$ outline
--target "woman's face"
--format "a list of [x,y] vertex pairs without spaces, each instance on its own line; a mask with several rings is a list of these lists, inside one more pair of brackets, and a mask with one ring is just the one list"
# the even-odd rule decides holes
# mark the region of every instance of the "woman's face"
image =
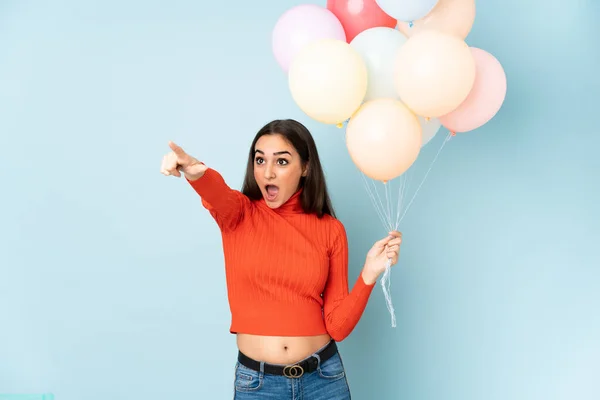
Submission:
[[304,167],[300,156],[292,145],[284,139],[284,137],[278,134],[268,134],[260,137],[255,146],[254,161],[254,177],[262,193],[267,205],[271,208],[277,208],[283,204],[298,190],[301,177],[306,175],[307,171]]

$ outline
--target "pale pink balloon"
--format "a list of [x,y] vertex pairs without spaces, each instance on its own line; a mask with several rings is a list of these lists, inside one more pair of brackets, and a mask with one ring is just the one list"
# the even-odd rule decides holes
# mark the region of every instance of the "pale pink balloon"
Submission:
[[465,100],[457,109],[439,118],[443,126],[453,133],[471,131],[482,126],[491,120],[497,113],[500,109],[505,99],[507,88],[507,80],[504,69],[501,64],[494,56],[482,49],[471,47],[471,51],[475,61],[476,67],[476,72],[475,81],[471,91]]
[[346,35],[343,26],[337,17],[327,8],[312,4],[302,4],[289,9],[284,13],[280,17],[276,23],[272,33],[272,50],[278,63],[285,72],[288,72],[291,62],[297,54],[303,47],[312,42],[321,39],[334,39],[346,41]]
[[422,128],[416,115],[405,106],[401,101],[391,98],[378,98],[364,103],[353,116],[348,123],[346,131],[346,141],[348,150],[352,160],[359,170],[372,179],[385,182],[400,176],[413,164],[419,155],[422,144]]
[[476,12],[475,0],[439,0],[431,12],[421,19],[413,21],[412,28],[408,22],[398,21],[398,30],[408,37],[415,35],[425,30],[434,30],[453,35],[465,40],[470,32],[474,23]]

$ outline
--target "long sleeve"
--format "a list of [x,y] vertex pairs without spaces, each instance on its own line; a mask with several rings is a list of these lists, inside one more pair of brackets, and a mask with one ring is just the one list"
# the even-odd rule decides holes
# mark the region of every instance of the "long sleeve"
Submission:
[[362,274],[359,275],[352,290],[348,291],[348,241],[344,226],[336,220],[333,246],[330,252],[330,263],[328,280],[323,294],[324,302],[324,314],[327,331],[334,340],[342,341],[350,334],[357,324],[363,313],[375,284],[367,285],[362,278]]
[[208,168],[202,177],[193,181],[187,180],[201,198],[203,206],[208,210],[222,230],[233,230],[240,222],[249,208],[250,204],[249,198],[239,191],[230,188],[226,183],[221,175],[215,170]]

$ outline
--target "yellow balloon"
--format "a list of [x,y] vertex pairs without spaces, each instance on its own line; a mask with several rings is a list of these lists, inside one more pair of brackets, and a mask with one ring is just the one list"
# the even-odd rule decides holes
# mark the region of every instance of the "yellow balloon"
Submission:
[[348,122],[346,134],[347,147],[351,158],[360,171],[372,179],[383,181],[388,181],[404,173],[416,161],[422,146],[422,128],[417,116],[408,109],[401,101],[390,98],[380,98],[365,102]]
[[467,97],[474,84],[476,71],[476,65],[469,47],[461,38],[435,31],[424,31],[411,37],[402,47],[397,54],[394,67],[394,82],[397,94],[404,103],[416,114],[428,118],[435,118],[446,114],[457,108]]
[[475,0],[439,0],[436,5],[429,14],[422,18],[413,22],[412,28],[408,23],[399,21],[398,26],[398,30],[405,34],[405,36],[410,37],[425,30],[434,30],[456,36],[464,40],[470,32],[474,23],[476,12]]
[[289,87],[293,99],[300,109],[310,117],[320,122],[328,124],[338,124],[348,119],[360,106],[366,94],[368,85],[368,75],[366,66],[360,54],[346,42],[334,39],[322,39],[313,42],[302,48],[292,61],[288,74]]

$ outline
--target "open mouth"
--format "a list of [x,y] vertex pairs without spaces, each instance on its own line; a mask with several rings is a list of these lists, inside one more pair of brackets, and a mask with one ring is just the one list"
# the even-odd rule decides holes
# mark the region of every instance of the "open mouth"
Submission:
[[266,185],[265,190],[266,188],[266,199],[269,201],[275,201],[277,197],[279,190],[279,188],[277,186],[273,185]]

